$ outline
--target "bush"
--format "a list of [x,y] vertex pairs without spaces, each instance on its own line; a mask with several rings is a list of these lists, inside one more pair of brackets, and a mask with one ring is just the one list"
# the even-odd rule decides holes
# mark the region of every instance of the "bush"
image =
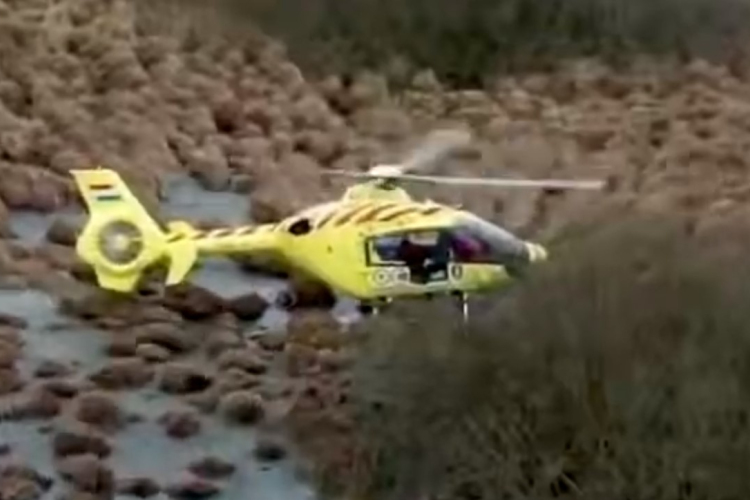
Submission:
[[550,69],[571,58],[599,57],[610,63],[629,63],[635,56],[652,55],[680,61],[700,57],[716,62],[744,66],[750,0],[465,0],[461,2],[450,0],[267,0],[160,0],[152,1],[138,0],[139,22],[150,29],[156,26],[182,35],[189,33],[188,39],[219,38],[257,42],[257,28],[285,42],[293,59],[309,74],[324,76],[331,74],[351,75],[362,70],[384,71],[393,80],[403,80],[426,68],[432,69],[444,84],[454,87],[480,87],[499,74]]
[[488,77],[504,72],[545,68],[567,58],[600,56],[612,62],[626,61],[633,55],[651,54],[674,57],[704,57],[722,62],[736,56],[736,50],[744,45],[750,2],[742,0],[465,0],[458,2],[451,0],[338,0],[223,0],[236,16],[254,19],[269,33],[287,42],[294,57],[306,68],[341,74],[363,68],[376,69],[388,66],[394,59],[405,58],[415,69],[432,68],[441,80],[454,86],[480,86]]
[[750,496],[750,481],[743,467],[750,455],[750,312],[746,305],[750,293],[746,249],[733,234],[710,242],[694,240],[680,219],[637,216],[601,226],[595,231],[585,224],[563,236],[556,248],[555,259],[478,314],[467,333],[462,333],[455,314],[439,303],[399,310],[396,319],[378,319],[367,326],[369,334],[360,349],[351,390],[358,449],[349,470],[322,471],[321,483],[354,498],[389,499],[539,499],[565,497],[600,499],[741,499]]

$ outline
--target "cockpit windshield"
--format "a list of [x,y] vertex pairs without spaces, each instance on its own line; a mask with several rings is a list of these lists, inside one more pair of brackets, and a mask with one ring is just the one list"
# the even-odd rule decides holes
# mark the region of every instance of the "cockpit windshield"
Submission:
[[449,229],[451,240],[451,247],[456,262],[475,263],[483,263],[507,265],[517,263],[526,256],[526,247],[522,241],[505,230],[477,217],[465,216],[457,225]]

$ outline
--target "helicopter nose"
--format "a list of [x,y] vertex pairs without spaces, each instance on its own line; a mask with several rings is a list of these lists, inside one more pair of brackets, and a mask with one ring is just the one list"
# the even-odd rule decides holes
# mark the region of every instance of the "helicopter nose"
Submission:
[[544,246],[531,242],[525,242],[529,256],[530,263],[534,263],[541,262],[548,260],[548,252]]

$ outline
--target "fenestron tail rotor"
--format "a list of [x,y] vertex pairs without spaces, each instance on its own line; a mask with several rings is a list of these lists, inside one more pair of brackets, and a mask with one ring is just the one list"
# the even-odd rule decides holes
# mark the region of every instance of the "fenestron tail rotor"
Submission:
[[97,239],[97,244],[99,251],[104,258],[117,265],[124,266],[136,261],[143,251],[144,245],[142,234],[138,227],[134,224],[127,221],[116,220],[110,222],[100,229]]
[[131,192],[117,172],[109,169],[75,170],[71,172],[86,205],[89,217],[76,243],[76,251],[81,260],[92,266],[101,287],[118,292],[130,292],[135,289],[142,275],[149,267],[165,260],[168,264],[166,283],[168,286],[178,283],[186,277],[197,257],[197,249],[191,238],[182,237],[188,230],[187,225],[174,222],[167,228],[162,228]]

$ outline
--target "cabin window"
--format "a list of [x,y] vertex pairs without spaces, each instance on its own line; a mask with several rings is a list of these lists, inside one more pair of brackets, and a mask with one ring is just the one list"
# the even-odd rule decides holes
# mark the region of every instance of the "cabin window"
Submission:
[[445,229],[406,231],[374,237],[370,241],[370,258],[373,263],[403,265],[408,258],[420,254],[426,259],[441,261],[448,260],[459,263],[512,265],[524,261],[526,257],[526,248],[523,241],[501,228],[479,219],[466,218],[456,225]]
[[398,251],[401,240],[401,236],[382,236],[384,237],[379,237],[372,240],[372,248],[378,261],[385,263],[398,262]]
[[441,230],[420,230],[416,231],[408,231],[376,237],[371,240],[371,246],[370,259],[376,264],[388,264],[405,266],[409,268],[412,281],[419,283],[427,283],[437,281],[443,281],[448,279],[448,265],[450,261],[450,252],[449,241],[445,232]]
[[375,237],[370,240],[368,251],[370,262],[375,265],[401,265],[409,268],[414,279],[430,281],[447,279],[448,263],[503,265],[510,273],[520,275],[529,262],[527,249],[523,241],[501,228],[478,218],[466,217],[453,226],[428,230],[405,231]]
[[371,258],[381,263],[403,264],[408,259],[407,252],[412,249],[416,249],[426,254],[427,258],[436,257],[439,252],[446,254],[450,251],[446,234],[439,230],[419,230],[417,231],[408,231],[376,237],[371,240]]

